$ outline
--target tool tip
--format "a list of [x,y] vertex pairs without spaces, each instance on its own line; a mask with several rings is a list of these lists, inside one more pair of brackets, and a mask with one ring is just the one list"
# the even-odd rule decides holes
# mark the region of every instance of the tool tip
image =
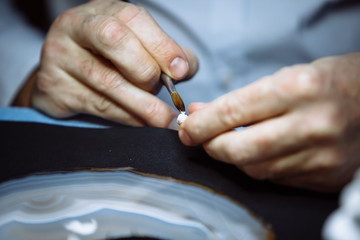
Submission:
[[177,92],[173,92],[172,94],[171,92],[171,97],[174,104],[177,109],[181,112],[185,112],[185,106],[183,101],[180,96]]

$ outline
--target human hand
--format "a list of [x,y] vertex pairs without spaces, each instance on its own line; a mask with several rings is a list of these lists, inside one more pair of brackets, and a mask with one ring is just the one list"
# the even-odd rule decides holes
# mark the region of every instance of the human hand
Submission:
[[34,73],[20,93],[15,104],[20,105],[30,105],[58,118],[73,116],[78,113],[88,113],[112,120],[134,125],[149,125],[161,127],[167,127],[176,114],[171,107],[153,95],[159,91],[161,86],[159,79],[161,70],[176,80],[192,77],[197,69],[197,59],[191,51],[178,45],[168,36],[162,30],[146,10],[140,7],[125,2],[114,0],[95,0],[67,11],[60,15],[53,23],[47,35],[43,48],[40,66]]
[[[360,165],[360,53],[355,53],[343,56],[323,58],[310,64],[293,66],[281,70],[274,75],[266,77],[248,86],[223,96],[208,104],[195,103],[189,106],[190,115],[179,128],[179,136],[182,142],[187,145],[195,145],[202,144],[207,153],[215,159],[233,164],[252,177],[260,180],[267,179],[282,184],[314,190],[325,191],[337,191],[352,178],[353,174]],[[234,130],[238,126],[248,126],[246,129]]]

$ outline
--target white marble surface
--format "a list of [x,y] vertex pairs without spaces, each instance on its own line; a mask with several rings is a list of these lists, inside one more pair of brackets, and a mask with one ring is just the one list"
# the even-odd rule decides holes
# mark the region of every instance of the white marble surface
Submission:
[[41,240],[62,239],[75,240],[100,239],[114,237],[145,236],[167,239],[228,239],[266,239],[269,233],[265,225],[244,207],[233,201],[197,185],[187,184],[169,179],[150,177],[127,171],[110,171],[106,172],[80,171],[82,172],[62,173],[29,176],[22,179],[13,180],[0,184],[0,239],[13,239]]

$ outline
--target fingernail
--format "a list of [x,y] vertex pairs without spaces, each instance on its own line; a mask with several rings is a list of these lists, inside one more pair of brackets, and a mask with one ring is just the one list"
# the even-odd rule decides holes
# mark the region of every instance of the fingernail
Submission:
[[208,103],[200,102],[194,102],[196,103],[191,103],[188,108],[189,114],[191,114],[204,108],[208,105]]
[[187,132],[183,129],[180,128],[179,132],[179,136],[182,142],[186,145],[192,145],[192,141],[190,137]]
[[171,62],[170,66],[170,70],[173,76],[178,78],[180,79],[185,77],[189,69],[188,62],[183,59],[184,58],[177,57]]

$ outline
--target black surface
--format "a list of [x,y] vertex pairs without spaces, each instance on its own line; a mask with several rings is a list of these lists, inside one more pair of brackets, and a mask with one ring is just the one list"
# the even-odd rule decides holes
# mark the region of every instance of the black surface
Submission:
[[5,122],[0,122],[0,139],[1,143],[0,154],[1,163],[0,174],[0,182],[38,172],[68,170],[93,167],[102,168],[132,167],[139,171],[172,177],[201,184],[228,195],[244,204],[271,225],[278,239],[321,239],[321,231],[325,219],[337,206],[338,194],[322,194],[284,187],[266,182],[262,182],[251,179],[232,166],[215,161],[208,157],[200,147],[187,147],[181,144],[175,131],[150,127],[138,128],[123,126],[112,127],[107,129],[93,129],[66,127],[33,123]]

